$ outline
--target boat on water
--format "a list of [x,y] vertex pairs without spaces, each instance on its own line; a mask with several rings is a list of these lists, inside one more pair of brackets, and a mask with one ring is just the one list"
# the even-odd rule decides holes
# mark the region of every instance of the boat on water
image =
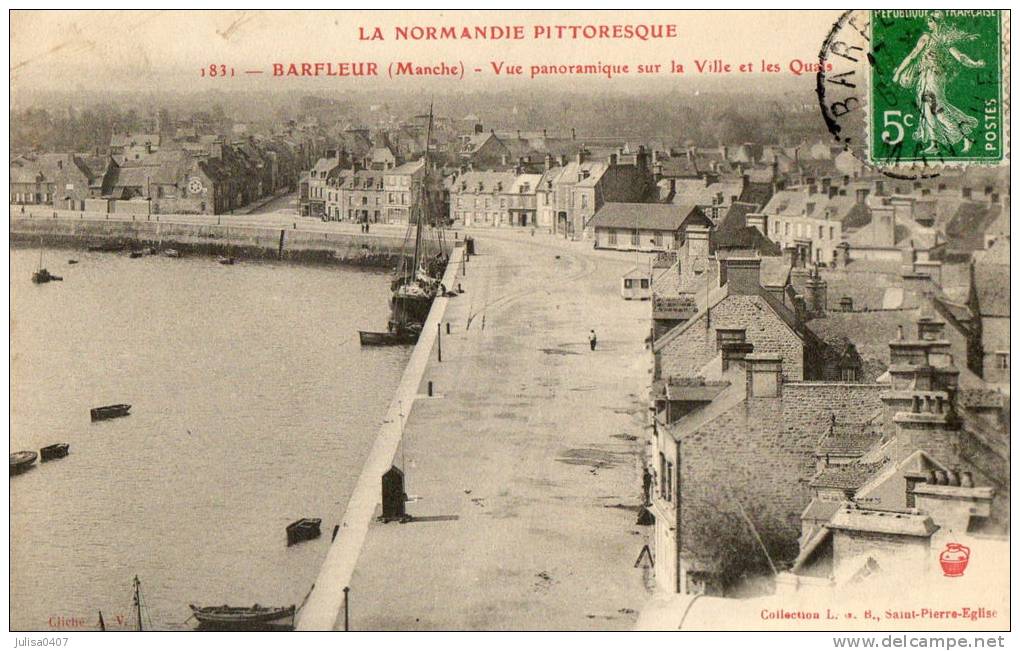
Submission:
[[166,257],[173,258],[178,258],[182,256],[179,251],[175,249],[169,248],[171,249],[166,249],[162,252]]
[[219,606],[203,606],[189,605],[193,615],[202,629],[209,630],[234,631],[253,630],[292,630],[295,622],[296,606],[292,605],[284,607],[269,607],[255,604],[248,607],[237,607],[225,605]]
[[41,268],[32,273],[32,282],[38,284],[47,283],[53,281],[63,281],[62,277],[51,274],[46,268]]
[[[423,178],[411,207],[412,215],[404,241],[404,246],[396,273],[391,285],[390,309],[391,313],[386,332],[370,331],[359,331],[360,343],[365,346],[402,345],[415,344],[427,318],[434,300],[441,291],[441,280],[447,264],[444,236],[440,219],[436,218],[438,211],[433,209],[430,180],[429,146],[425,147]],[[432,112],[430,107],[426,144],[431,142]],[[413,249],[409,250],[413,236]]]
[[96,421],[109,419],[126,416],[131,408],[130,404],[115,404],[90,409],[91,420]]
[[39,263],[36,271],[33,273],[31,278],[33,283],[40,284],[47,283],[53,281],[63,281],[62,277],[51,274],[47,269],[43,267],[43,255],[42,248],[40,248]]
[[147,253],[147,251],[141,250],[134,250],[129,253],[129,257],[133,259],[139,258],[145,256]]
[[69,259],[68,262],[69,266],[70,265],[78,264],[80,262],[76,259]]
[[67,456],[69,452],[69,443],[59,443],[43,447],[40,450],[40,460],[43,462],[63,458]]
[[233,265],[236,263],[236,259],[234,257],[220,256],[218,259],[219,264],[226,265]]
[[359,338],[361,346],[383,346],[412,345],[416,343],[420,334],[420,328],[406,327],[408,328],[390,330],[383,332],[363,331],[359,331]]
[[287,545],[290,546],[301,542],[318,538],[321,534],[320,527],[321,523],[321,519],[317,518],[303,518],[288,525],[286,529],[287,537]]
[[36,452],[32,451],[21,451],[10,454],[10,475],[15,475],[27,471],[35,462],[38,456]]

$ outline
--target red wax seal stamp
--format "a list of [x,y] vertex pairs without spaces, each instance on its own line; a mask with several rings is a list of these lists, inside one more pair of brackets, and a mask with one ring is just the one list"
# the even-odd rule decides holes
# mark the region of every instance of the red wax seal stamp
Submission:
[[963,545],[956,543],[948,543],[945,549],[940,553],[939,560],[945,577],[958,577],[963,575],[969,561],[970,549]]

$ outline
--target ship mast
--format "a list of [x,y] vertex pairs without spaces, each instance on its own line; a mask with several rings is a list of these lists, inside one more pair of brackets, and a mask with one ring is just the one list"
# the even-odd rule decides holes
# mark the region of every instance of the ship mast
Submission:
[[136,608],[137,622],[137,631],[143,631],[141,604],[140,589],[140,582],[136,574],[134,578],[134,604]]
[[423,228],[423,218],[427,208],[428,198],[427,190],[429,179],[429,152],[433,119],[433,104],[430,102],[429,119],[427,129],[426,145],[424,156],[424,163],[425,167],[420,191],[420,199],[418,208],[416,237],[412,271],[412,280],[416,276],[420,264]]

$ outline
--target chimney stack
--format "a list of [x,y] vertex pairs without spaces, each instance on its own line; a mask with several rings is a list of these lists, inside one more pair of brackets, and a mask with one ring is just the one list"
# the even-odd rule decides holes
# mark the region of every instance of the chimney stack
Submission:
[[821,279],[816,268],[815,268],[805,284],[807,307],[811,316],[816,317],[823,317],[826,311],[827,297],[827,284],[825,280]]
[[726,282],[730,295],[756,295],[761,292],[760,273],[761,259],[757,257],[728,257],[721,262],[725,267]]
[[693,225],[686,228],[685,233],[687,248],[687,257],[691,259],[696,258],[707,258],[709,254],[709,228],[705,226],[695,226]]
[[763,235],[767,236],[768,226],[767,215],[760,213],[749,213],[746,217],[746,221],[747,225],[755,228]]
[[769,353],[752,353],[745,355],[744,360],[747,377],[747,398],[775,398],[781,396],[782,382],[782,356]]

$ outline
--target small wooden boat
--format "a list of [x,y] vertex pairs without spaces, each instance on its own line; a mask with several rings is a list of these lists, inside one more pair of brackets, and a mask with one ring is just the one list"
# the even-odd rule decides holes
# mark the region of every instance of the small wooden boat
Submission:
[[69,259],[68,262],[68,264],[72,265],[77,264],[80,262],[76,259]]
[[36,452],[32,451],[18,451],[20,452],[11,453],[9,459],[10,475],[15,475],[27,471],[35,462],[38,456]]
[[163,251],[163,252],[166,257],[173,258],[177,258],[181,257],[180,252],[175,249],[167,249]]
[[359,331],[360,344],[363,346],[383,346],[412,345],[416,343],[418,338],[418,333],[413,331],[408,330],[400,332],[389,331],[385,332]]
[[69,443],[60,443],[47,446],[40,449],[40,460],[43,462],[63,458],[67,456],[69,452]]
[[91,420],[95,421],[127,416],[132,405],[126,404],[115,404],[94,408],[90,410]]
[[51,274],[46,268],[41,268],[32,274],[32,282],[38,284],[47,283],[53,281],[63,281],[62,277]]
[[134,250],[129,253],[130,258],[134,259],[142,257],[148,253],[144,250]]
[[226,265],[234,265],[237,260],[233,257],[228,257],[222,256],[218,258],[219,264]]
[[295,620],[296,606],[278,607],[267,607],[256,604],[250,607],[214,606],[201,607],[194,605],[189,605],[193,615],[202,629],[227,631],[252,630],[293,629]]
[[321,533],[320,529],[321,519],[315,518],[303,518],[288,525],[286,529],[288,547],[299,542],[310,540],[320,537]]

